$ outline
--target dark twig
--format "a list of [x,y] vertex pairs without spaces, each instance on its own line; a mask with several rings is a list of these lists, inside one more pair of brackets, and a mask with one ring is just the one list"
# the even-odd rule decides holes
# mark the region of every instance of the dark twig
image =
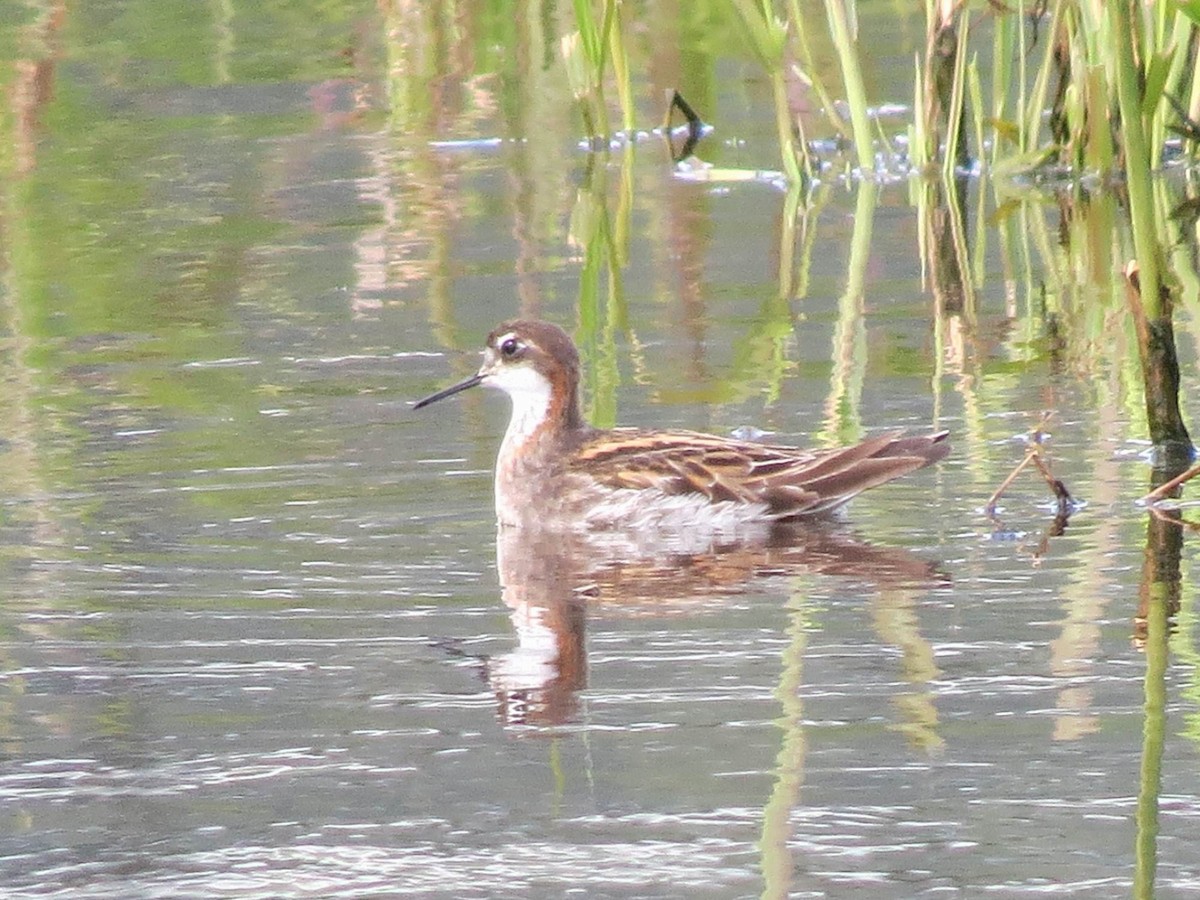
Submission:
[[1187,110],[1178,99],[1168,92],[1162,95],[1172,107],[1179,119],[1179,123],[1167,124],[1168,130],[1193,143],[1200,141],[1200,124],[1189,117]]
[[1045,428],[1052,414],[1047,410],[1042,415],[1037,427],[1030,433],[1030,445],[1024,457],[995,491],[986,504],[985,508],[989,515],[994,515],[996,503],[1021,472],[1031,464],[1036,467],[1054,494],[1058,505],[1058,514],[1064,517],[1070,514],[1072,502],[1071,495],[1062,481],[1054,477],[1044,455]]
[[990,514],[994,513],[996,504],[999,499],[1004,492],[1012,483],[1023,469],[1027,467],[1033,458],[1038,452],[1037,446],[1031,446],[1022,461],[1014,468],[989,499],[985,507],[986,511]]
[[1062,481],[1054,477],[1042,455],[1039,444],[1033,457],[1033,462],[1048,484],[1055,496],[1058,503],[1060,512],[1069,509],[1072,499],[1070,494]]
[[[704,124],[696,112],[677,90],[672,90],[663,128],[663,134],[670,148],[673,161],[678,162],[690,156],[694,148],[704,134]],[[672,139],[671,123],[675,109],[679,110],[686,119],[688,128],[687,137],[678,153],[675,152]]]

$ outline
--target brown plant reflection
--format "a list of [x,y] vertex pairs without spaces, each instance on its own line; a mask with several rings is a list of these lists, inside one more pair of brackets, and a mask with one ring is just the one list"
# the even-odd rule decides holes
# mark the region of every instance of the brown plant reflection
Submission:
[[37,16],[22,32],[20,40],[20,51],[15,59],[13,80],[8,92],[12,123],[8,137],[14,152],[15,174],[25,174],[35,168],[41,117],[52,99],[61,48],[61,33],[66,17],[65,3],[40,4]]
[[1173,620],[1180,610],[1182,582],[1181,571],[1184,525],[1181,511],[1177,509],[1156,509],[1152,510],[1147,522],[1147,532],[1138,609],[1134,624],[1134,639],[1138,645],[1148,650],[1147,642],[1155,628],[1155,620],[1161,617],[1163,625]]
[[29,205],[37,195],[28,188],[38,166],[38,153],[44,118],[54,97],[67,12],[63,3],[32,4],[35,17],[17,31],[11,73],[0,77],[4,107],[0,112],[0,143],[11,152],[0,151],[0,323],[5,333],[4,349],[0,351],[0,376],[6,388],[0,398],[0,432],[4,437],[7,454],[3,483],[6,500],[25,499],[32,518],[29,555],[36,555],[34,548],[62,545],[62,519],[54,507],[53,494],[45,479],[44,421],[39,416],[39,372],[31,361],[38,339],[38,312],[28,295],[26,267],[36,256],[37,239],[28,226]]
[[942,314],[966,314],[969,320],[974,320],[973,286],[969,276],[970,251],[966,236],[966,179],[929,179],[924,182],[920,198],[919,210],[922,222],[926,269],[930,289]]

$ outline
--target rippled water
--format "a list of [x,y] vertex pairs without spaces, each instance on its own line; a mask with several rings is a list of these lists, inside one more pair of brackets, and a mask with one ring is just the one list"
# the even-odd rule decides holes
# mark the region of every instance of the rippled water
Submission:
[[[274,37],[252,52],[239,42],[224,75],[197,77],[134,45],[121,21],[70,9],[26,168],[7,190],[3,235],[5,477],[0,512],[0,874],[6,897],[589,896],[1126,896],[1151,873],[1162,897],[1200,892],[1195,538],[1154,522],[1135,502],[1149,481],[1130,366],[1104,355],[1059,357],[1008,293],[1004,262],[990,253],[977,319],[934,326],[904,184],[880,190],[861,302],[845,298],[857,196],[838,187],[824,194],[802,296],[778,306],[780,193],[758,181],[718,186],[678,180],[654,144],[608,163],[518,140],[442,145],[504,129],[480,82],[480,119],[447,120],[429,134],[390,126],[375,14],[329,4],[321,29],[277,11]],[[501,398],[476,392],[417,413],[406,402],[471,371],[490,326],[520,312],[572,327],[585,352],[589,412],[600,422],[774,431],[774,440],[831,443],[883,425],[952,429],[956,450],[948,461],[857,499],[845,517],[780,544],[634,551],[513,539],[497,547],[489,471],[507,413]],[[589,180],[604,176],[615,216],[620,178],[632,178],[634,232],[617,290],[588,305],[586,251],[574,241]],[[1053,470],[1085,505],[1061,529],[1035,474],[1017,480],[995,522],[981,511],[1049,407]],[[767,97],[748,74],[714,99],[714,155],[748,165],[772,128],[767,100],[751,123],[740,91]],[[1180,565],[1171,637],[1160,641],[1145,567],[1148,536]],[[1194,387],[1196,322],[1185,309],[1179,325],[1189,391]]]

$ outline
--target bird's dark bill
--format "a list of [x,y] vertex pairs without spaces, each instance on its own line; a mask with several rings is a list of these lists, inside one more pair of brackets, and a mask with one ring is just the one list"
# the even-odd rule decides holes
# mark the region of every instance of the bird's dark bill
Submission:
[[412,409],[419,409],[480,384],[483,379],[483,375],[477,374],[415,402]]

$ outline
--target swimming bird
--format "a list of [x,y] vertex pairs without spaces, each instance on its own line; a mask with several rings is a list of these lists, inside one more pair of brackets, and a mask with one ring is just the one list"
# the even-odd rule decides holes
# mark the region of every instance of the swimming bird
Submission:
[[579,402],[580,359],[571,337],[555,324],[534,320],[511,320],[496,327],[487,338],[482,366],[476,374],[414,403],[416,410],[478,385],[500,388],[512,401],[511,416],[498,453],[494,482],[496,516],[501,525],[583,529],[701,529],[711,533],[735,533],[743,527],[790,523],[832,512],[860,493],[943,459],[950,450],[947,430],[914,437],[892,429],[851,446],[813,451],[688,431],[630,428],[596,429],[584,421]]

